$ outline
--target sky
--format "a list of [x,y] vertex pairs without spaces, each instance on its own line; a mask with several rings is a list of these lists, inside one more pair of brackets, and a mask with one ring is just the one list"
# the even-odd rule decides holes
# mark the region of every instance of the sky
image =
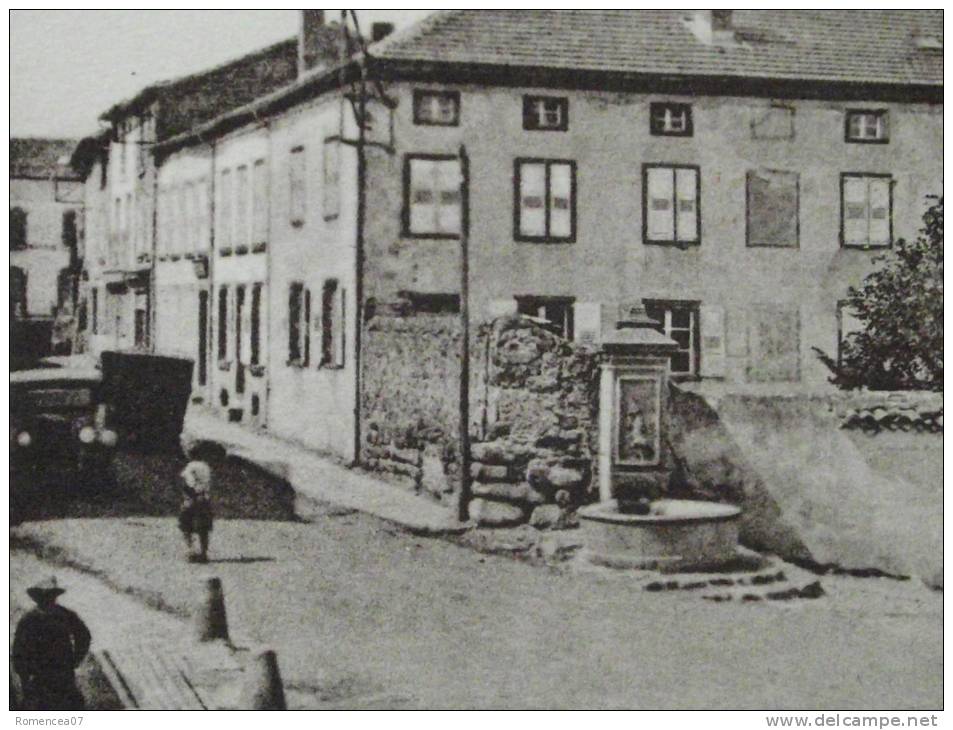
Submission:
[[[299,10],[12,10],[10,17],[11,136],[79,137],[94,133],[98,128],[98,117],[112,105],[130,97],[151,83],[203,70],[296,34]],[[365,34],[373,21],[388,21],[402,27],[428,14],[430,10],[357,10]],[[339,17],[339,10],[329,10],[328,19]]]

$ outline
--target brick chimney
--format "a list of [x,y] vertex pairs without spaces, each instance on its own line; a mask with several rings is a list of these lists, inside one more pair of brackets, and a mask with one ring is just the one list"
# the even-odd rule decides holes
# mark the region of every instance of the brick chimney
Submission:
[[325,34],[325,10],[302,9],[301,14],[301,19],[298,38],[298,71],[299,75],[316,66],[325,55],[322,50]]
[[385,22],[376,22],[372,24],[372,42],[377,42],[390,35],[394,30],[394,24]]

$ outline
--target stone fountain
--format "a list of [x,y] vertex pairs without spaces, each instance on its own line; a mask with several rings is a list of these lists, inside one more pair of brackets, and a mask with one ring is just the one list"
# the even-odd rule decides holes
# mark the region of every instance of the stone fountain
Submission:
[[614,567],[682,571],[714,570],[737,559],[739,508],[732,505],[694,500],[652,499],[665,491],[671,470],[670,457],[666,458],[669,362],[678,344],[656,330],[657,325],[640,306],[629,308],[602,344],[605,356],[600,375],[600,406],[598,467],[600,502],[578,510],[586,556],[593,562]]

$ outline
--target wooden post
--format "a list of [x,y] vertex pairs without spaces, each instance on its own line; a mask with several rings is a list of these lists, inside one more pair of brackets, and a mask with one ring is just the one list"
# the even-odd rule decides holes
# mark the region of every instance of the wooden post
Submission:
[[465,146],[461,145],[459,153],[461,180],[460,184],[461,198],[461,229],[460,233],[461,251],[460,313],[461,323],[461,367],[459,384],[460,390],[460,411],[459,440],[461,480],[458,508],[458,517],[461,522],[469,520],[469,505],[471,497],[469,420],[469,371],[470,365],[469,316],[469,161]]

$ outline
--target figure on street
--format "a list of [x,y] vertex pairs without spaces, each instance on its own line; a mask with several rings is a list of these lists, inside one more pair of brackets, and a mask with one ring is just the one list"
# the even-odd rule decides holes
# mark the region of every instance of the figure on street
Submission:
[[[179,527],[185,539],[187,548],[187,559],[191,562],[208,562],[209,535],[212,529],[211,491],[212,471],[208,462],[203,458],[204,454],[200,448],[196,447],[190,453],[190,460],[181,473],[183,499],[179,517]],[[197,535],[199,544],[199,553],[194,553],[194,540]]]
[[29,587],[26,592],[37,605],[20,619],[16,627],[13,645],[13,668],[20,680],[23,696],[23,710],[82,710],[86,702],[76,684],[75,671],[89,651],[91,636],[89,630],[76,613],[58,604],[56,599],[65,592],[58,584],[54,576]]

